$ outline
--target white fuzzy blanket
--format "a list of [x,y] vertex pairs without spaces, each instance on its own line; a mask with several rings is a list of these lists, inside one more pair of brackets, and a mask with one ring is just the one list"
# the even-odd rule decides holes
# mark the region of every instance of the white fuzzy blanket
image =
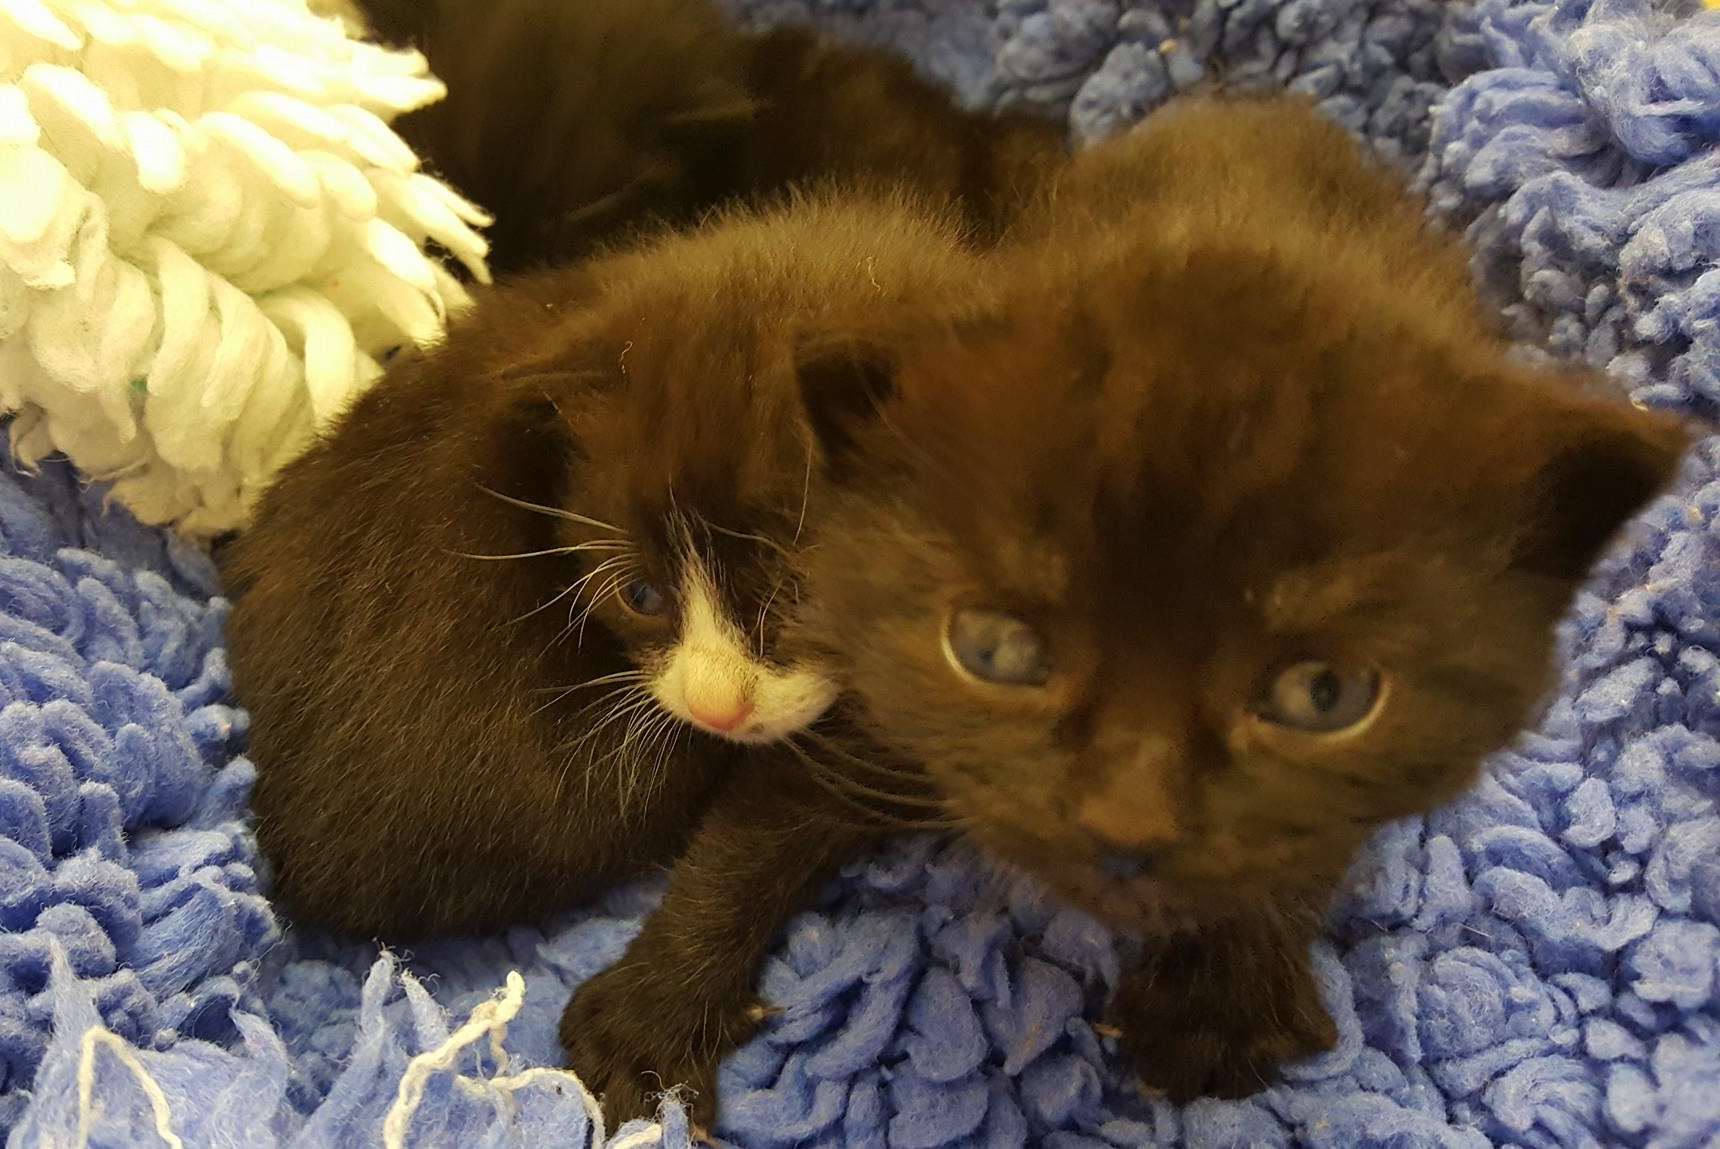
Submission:
[[380,373],[379,359],[404,343],[433,341],[466,294],[437,260],[445,252],[484,279],[483,212],[425,173],[387,122],[443,95],[419,54],[389,51],[352,39],[338,19],[317,13],[303,0],[0,0],[0,411],[11,415],[12,448],[26,463],[62,451],[89,477],[112,479],[114,495],[145,520],[204,535],[239,526],[271,475]]

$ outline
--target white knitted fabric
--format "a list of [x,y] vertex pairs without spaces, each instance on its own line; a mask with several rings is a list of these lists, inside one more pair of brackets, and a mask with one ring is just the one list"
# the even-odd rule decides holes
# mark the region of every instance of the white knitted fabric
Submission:
[[461,286],[425,249],[431,242],[485,280],[482,212],[427,175],[386,121],[443,95],[419,54],[392,51],[351,39],[338,19],[314,14],[304,0],[0,0],[0,411],[10,412],[13,451],[27,463],[61,451],[91,477],[114,480],[114,495],[145,520],[204,535],[241,525],[268,478],[380,373],[379,359],[402,344],[435,341],[450,311],[468,302]]

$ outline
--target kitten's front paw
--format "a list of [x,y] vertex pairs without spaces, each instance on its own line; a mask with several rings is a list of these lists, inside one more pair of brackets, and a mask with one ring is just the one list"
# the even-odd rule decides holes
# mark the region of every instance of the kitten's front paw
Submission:
[[599,1099],[611,1128],[631,1118],[654,1116],[658,1096],[679,1086],[694,1124],[709,1128],[715,1117],[715,1072],[722,1058],[750,1038],[767,1012],[748,992],[719,997],[702,987],[654,971],[649,963],[627,959],[589,980],[577,990],[563,1015],[559,1033],[572,1069]]
[[1245,982],[1235,978],[1197,976],[1189,979],[1144,973],[1125,980],[1112,1004],[1109,1020],[1121,1031],[1121,1042],[1144,1086],[1180,1104],[1201,1097],[1239,1098],[1274,1085],[1283,1066],[1331,1049],[1338,1039],[1336,1030],[1306,970],[1280,970],[1286,977],[1261,977]]

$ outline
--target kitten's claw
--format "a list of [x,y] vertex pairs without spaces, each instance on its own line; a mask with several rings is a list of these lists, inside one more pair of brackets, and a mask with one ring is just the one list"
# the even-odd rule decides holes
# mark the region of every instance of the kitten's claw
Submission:
[[783,1012],[782,1007],[758,1003],[748,1007],[745,1013],[747,1020],[755,1024],[759,1024],[774,1018]]

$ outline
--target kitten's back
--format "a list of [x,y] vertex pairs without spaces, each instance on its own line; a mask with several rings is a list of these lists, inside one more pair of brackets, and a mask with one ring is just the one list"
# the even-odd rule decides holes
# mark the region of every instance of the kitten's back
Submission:
[[754,35],[734,25],[708,0],[369,0],[366,8],[381,39],[417,44],[448,88],[446,100],[403,118],[399,129],[436,171],[497,216],[490,233],[493,267],[502,272],[581,257],[644,228],[687,225],[726,201],[775,197],[797,185],[824,179],[875,186],[901,184],[961,206],[974,232],[992,237],[1065,155],[1063,130],[1053,122],[1019,114],[992,115],[961,110],[943,88],[919,76],[907,62],[881,51],[835,44],[806,29],[785,28]]
[[818,178],[905,185],[960,205],[970,226],[985,240],[996,238],[1066,157],[1063,127],[1040,116],[1014,111],[978,113],[960,108],[947,90],[922,78],[908,61],[884,51],[834,43],[805,28],[781,27],[746,39],[746,83],[758,104],[746,178],[751,195]]
[[744,87],[744,49],[737,33],[713,6],[698,0],[367,0],[366,10],[380,39],[419,46],[449,90],[446,99],[401,119],[398,130],[441,175],[496,216],[490,235],[493,267],[502,271],[554,262],[650,218],[680,219],[729,193],[739,179],[737,158],[752,106]]

